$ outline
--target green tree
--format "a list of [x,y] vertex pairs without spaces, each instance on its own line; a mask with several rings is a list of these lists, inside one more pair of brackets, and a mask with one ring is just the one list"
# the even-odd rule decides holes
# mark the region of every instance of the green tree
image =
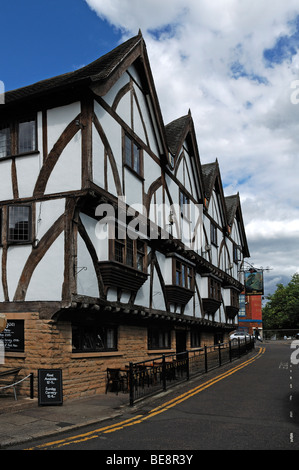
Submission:
[[299,274],[295,273],[288,285],[284,286],[283,284],[277,284],[277,288],[274,294],[267,296],[268,301],[263,310],[263,319],[264,329],[286,329],[299,328]]

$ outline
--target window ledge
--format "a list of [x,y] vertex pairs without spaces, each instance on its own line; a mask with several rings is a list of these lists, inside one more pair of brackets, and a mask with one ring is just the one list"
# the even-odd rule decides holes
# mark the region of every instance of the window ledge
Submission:
[[103,352],[81,352],[75,353],[77,352],[72,352],[72,356],[70,356],[74,359],[86,358],[107,357],[113,357],[120,356],[124,355],[120,352],[118,351],[114,351],[108,352],[110,351],[107,351]]
[[20,358],[26,358],[26,353],[24,352],[13,352],[5,351],[5,357]]
[[173,349],[169,349],[163,348],[161,349],[154,349],[152,350],[148,349],[147,352],[150,355],[154,354],[156,355],[167,354],[171,354],[177,352]]

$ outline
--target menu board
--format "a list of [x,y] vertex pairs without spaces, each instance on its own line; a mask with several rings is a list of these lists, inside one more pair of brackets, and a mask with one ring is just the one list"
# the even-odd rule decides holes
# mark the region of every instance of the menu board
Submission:
[[38,405],[62,405],[63,401],[62,382],[62,369],[38,369]]
[[0,338],[4,343],[4,347],[6,352],[24,352],[24,320],[7,320],[6,327],[4,331],[0,333]]

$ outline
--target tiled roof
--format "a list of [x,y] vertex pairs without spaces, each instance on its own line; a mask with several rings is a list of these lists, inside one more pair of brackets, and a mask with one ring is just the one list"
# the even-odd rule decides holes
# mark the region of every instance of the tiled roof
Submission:
[[176,155],[176,153],[181,142],[187,124],[189,123],[190,117],[189,115],[186,115],[175,120],[165,126],[165,130],[167,141],[169,148],[169,149],[173,155]]
[[209,197],[213,188],[214,183],[215,179],[215,173],[217,170],[218,165],[217,162],[212,162],[214,163],[204,164],[202,166],[202,171],[204,187],[206,195]]
[[80,82],[84,80],[97,81],[104,81],[108,79],[111,74],[120,64],[125,58],[139,43],[142,39],[141,33],[130,39],[113,50],[86,66],[75,71],[44,80],[31,85],[14,90],[5,93],[5,104],[10,104],[19,99],[34,97],[39,94]]
[[225,202],[226,206],[228,223],[231,225],[235,216],[237,207],[238,207],[239,201],[239,194],[234,195],[225,197]]

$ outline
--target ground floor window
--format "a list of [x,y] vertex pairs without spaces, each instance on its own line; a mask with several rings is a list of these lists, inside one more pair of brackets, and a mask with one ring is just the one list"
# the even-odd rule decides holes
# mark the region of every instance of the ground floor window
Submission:
[[72,325],[72,352],[82,352],[113,351],[117,350],[117,327],[90,326],[76,325]]
[[215,333],[214,336],[214,343],[215,345],[220,343],[221,345],[224,341],[224,337],[223,333],[218,332],[220,333]]
[[192,348],[196,348],[200,347],[201,344],[200,339],[200,332],[196,330],[191,330],[191,346]]
[[170,349],[171,347],[171,334],[170,330],[166,329],[156,328],[149,328],[148,331],[148,349]]

